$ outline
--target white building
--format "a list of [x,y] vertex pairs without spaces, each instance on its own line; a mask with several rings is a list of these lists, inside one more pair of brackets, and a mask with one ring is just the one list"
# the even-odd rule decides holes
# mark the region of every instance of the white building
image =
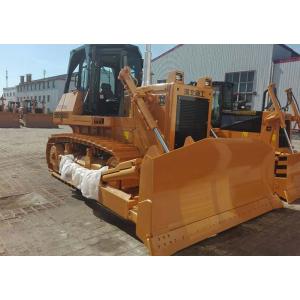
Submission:
[[261,110],[262,105],[263,93],[267,88],[268,84],[272,81],[277,84],[278,95],[283,105],[285,105],[286,97],[283,93],[286,88],[293,88],[295,96],[300,101],[300,89],[299,85],[300,75],[300,59],[299,54],[285,45],[279,44],[245,44],[241,45],[235,44],[222,44],[196,45],[181,44],[152,60],[153,83],[162,82],[166,80],[168,72],[175,70],[180,70],[185,72],[185,82],[188,83],[204,76],[209,76],[215,81],[229,81],[234,83],[234,91],[236,100],[246,102],[247,108]]
[[[17,101],[23,104],[27,100],[36,100],[39,107],[42,107],[43,102],[44,103],[47,114],[54,111],[64,91],[65,82],[68,75],[61,75],[55,76],[34,80],[32,80],[31,74],[26,74],[26,81],[24,76],[20,76],[20,83],[16,87],[16,93]],[[74,86],[74,82],[72,81],[70,86]]]
[[9,101],[10,102],[17,102],[16,89],[16,87],[6,87],[8,88],[3,88],[3,96],[5,99],[5,103],[6,101],[5,105],[7,105]]

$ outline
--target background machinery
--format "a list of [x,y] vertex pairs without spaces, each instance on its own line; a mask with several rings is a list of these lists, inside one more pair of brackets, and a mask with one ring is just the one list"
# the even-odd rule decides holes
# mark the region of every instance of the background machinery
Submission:
[[[263,98],[262,111],[241,111],[233,109],[232,100],[232,84],[219,82],[216,86],[213,113],[214,119],[212,123],[214,127],[213,131],[217,137],[236,138],[248,138],[260,140],[272,146],[274,154],[274,180],[273,189],[280,198],[285,200],[290,203],[300,198],[300,154],[295,151],[291,142],[291,134],[292,122],[299,124],[300,120],[298,104],[293,96],[291,89],[286,89],[287,97],[287,104],[282,108],[277,96],[275,84],[270,84],[264,93]],[[292,113],[288,113],[289,106],[291,106]]]
[[17,112],[17,104],[12,102],[8,102],[6,107],[5,105],[5,98],[2,96],[0,99],[0,128],[19,128],[20,126],[19,120],[19,116]]
[[25,100],[23,101],[22,102],[22,107],[20,107],[20,121],[23,126],[31,128],[58,128],[56,127],[58,126],[53,123],[53,118],[52,114],[46,114],[45,111],[45,104],[43,101],[39,106],[39,103],[35,100]]
[[[293,123],[294,121],[294,125],[290,128],[292,128],[291,130],[295,132],[299,132],[300,128],[300,112],[299,105],[293,93],[291,88],[289,88],[285,90],[285,91],[287,95],[287,102],[284,108],[282,109],[286,112],[290,111],[289,110],[289,108],[291,108],[292,118]],[[295,128],[299,127],[298,128],[298,129]]]
[[[274,155],[272,148],[262,141],[250,139],[219,139],[209,138],[211,129],[212,83],[210,78],[202,78],[192,85],[184,85],[184,73],[179,71],[170,72],[167,83],[142,86],[142,59],[138,47],[131,45],[86,45],[72,51],[69,63],[67,80],[64,93],[54,113],[54,120],[56,124],[70,125],[73,133],[52,135],[49,139],[46,150],[48,167],[52,175],[80,190],[84,196],[94,199],[121,217],[136,224],[136,233],[153,255],[168,255],[243,222],[276,208],[282,207],[281,200],[272,192]],[[70,80],[76,75],[76,90],[69,90]],[[255,153],[258,155],[244,155],[244,153]]]

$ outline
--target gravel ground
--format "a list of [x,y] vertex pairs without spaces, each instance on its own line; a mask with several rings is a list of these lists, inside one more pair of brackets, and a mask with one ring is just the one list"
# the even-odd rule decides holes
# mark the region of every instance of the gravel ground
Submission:
[[[69,131],[68,127],[57,129],[31,129],[27,128],[13,129],[0,129],[0,255],[147,255],[147,251],[143,244],[135,237],[133,225],[124,221],[113,215],[92,201],[88,201],[72,189],[50,176],[47,169],[45,158],[45,146],[49,135]],[[300,255],[300,203],[296,203],[279,210],[273,211],[190,247],[181,251],[176,255]],[[300,149],[300,140],[296,140],[294,145]]]

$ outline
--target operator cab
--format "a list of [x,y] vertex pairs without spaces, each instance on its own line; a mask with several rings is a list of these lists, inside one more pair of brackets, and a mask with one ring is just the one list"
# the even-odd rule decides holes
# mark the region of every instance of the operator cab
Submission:
[[85,45],[72,51],[68,69],[68,75],[64,92],[67,93],[76,90],[82,92],[84,101],[83,108],[83,115],[90,115],[113,116],[127,116],[129,111],[126,106],[124,94],[124,87],[118,77],[120,71],[124,66],[129,66],[132,72],[132,75],[136,82],[137,86],[140,86],[142,82],[142,72],[143,62],[141,54],[137,46],[125,44],[116,44],[110,45],[105,44],[101,45]]
[[212,117],[212,126],[215,128],[219,128],[225,130],[237,131],[256,132],[261,132],[262,116],[262,111],[249,110],[242,106],[235,100],[233,90],[234,84],[229,82],[223,82],[219,81],[217,82],[213,82],[214,98],[213,102]]
[[212,82],[213,88],[213,100],[212,119],[212,123],[213,127],[220,127],[222,123],[222,116],[224,112],[234,111],[233,110],[233,83],[227,82],[217,81]]

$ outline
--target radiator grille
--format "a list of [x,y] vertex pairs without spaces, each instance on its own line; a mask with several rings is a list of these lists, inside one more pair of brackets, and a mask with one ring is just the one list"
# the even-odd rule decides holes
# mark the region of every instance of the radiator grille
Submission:
[[179,96],[177,100],[177,111],[176,120],[175,139],[175,143],[174,148],[178,148],[184,146],[185,137],[190,136],[196,141],[207,137],[207,128],[209,105],[209,100],[205,99],[183,96]]

